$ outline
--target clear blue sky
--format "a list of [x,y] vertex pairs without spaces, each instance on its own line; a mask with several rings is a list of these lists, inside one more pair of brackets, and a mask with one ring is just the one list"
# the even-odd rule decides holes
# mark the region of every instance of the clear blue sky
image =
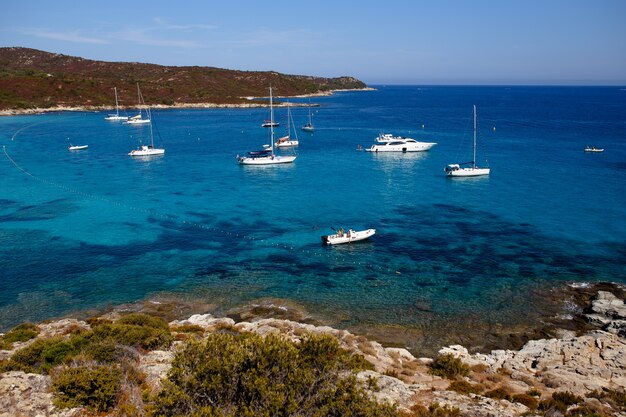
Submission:
[[78,1],[2,0],[0,7],[0,46],[22,46],[98,60],[147,62],[168,65],[195,65],[247,70],[273,70],[285,73],[327,76],[351,75],[373,84],[626,84],[626,0],[524,0],[340,1],[239,1],[235,0],[177,1]]

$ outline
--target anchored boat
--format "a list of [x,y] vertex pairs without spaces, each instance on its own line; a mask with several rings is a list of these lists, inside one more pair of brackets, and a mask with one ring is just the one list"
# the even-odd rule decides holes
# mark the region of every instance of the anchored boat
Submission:
[[322,243],[332,245],[338,244],[349,243],[363,240],[367,239],[375,234],[376,230],[374,229],[369,229],[361,231],[357,231],[350,229],[348,231],[344,231],[341,227],[336,234],[322,236],[321,239]]

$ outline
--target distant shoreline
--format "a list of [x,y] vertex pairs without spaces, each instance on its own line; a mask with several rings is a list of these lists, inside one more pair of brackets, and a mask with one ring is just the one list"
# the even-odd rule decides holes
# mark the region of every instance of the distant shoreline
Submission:
[[[44,108],[14,109],[0,110],[0,116],[11,116],[41,114],[55,112],[94,112],[115,110],[114,106],[54,106],[56,107]],[[244,108],[260,108],[269,107],[269,103],[257,102],[249,102],[247,103],[226,103],[222,104],[212,103],[176,103],[172,105],[158,104],[148,106],[152,109],[195,109]],[[356,91],[375,91],[375,88],[367,87],[359,89],[339,89],[302,95],[292,96],[281,96],[278,98],[296,98],[319,97],[332,96],[335,92]],[[319,104],[297,103],[277,103],[275,107],[319,107]],[[249,101],[268,97],[242,97]],[[124,110],[136,110],[137,106],[130,106],[121,108]]]

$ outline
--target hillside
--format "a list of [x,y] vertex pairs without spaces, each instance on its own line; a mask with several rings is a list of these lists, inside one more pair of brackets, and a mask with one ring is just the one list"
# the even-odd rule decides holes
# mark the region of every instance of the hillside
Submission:
[[359,89],[367,87],[364,83],[352,77],[327,78],[297,75],[288,75],[275,72],[242,71],[196,66],[178,67],[141,63],[97,61],[20,47],[0,47],[0,110],[14,109],[47,108],[62,106],[114,106],[113,87],[117,87],[121,106],[135,107],[137,101],[136,82],[140,83],[142,94],[147,104],[152,105],[162,104],[166,105],[204,103],[233,104],[246,102],[243,97],[266,96],[270,82],[277,96],[288,96],[317,93],[337,89]]

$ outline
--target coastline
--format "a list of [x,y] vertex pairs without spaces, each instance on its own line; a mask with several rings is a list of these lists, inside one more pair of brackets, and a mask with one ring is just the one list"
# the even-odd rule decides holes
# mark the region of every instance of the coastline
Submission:
[[[341,348],[355,355],[359,355],[371,365],[371,369],[359,371],[355,376],[363,384],[370,397],[381,403],[392,404],[404,412],[442,408],[455,413],[446,415],[481,417],[540,415],[548,416],[563,415],[622,415],[624,391],[626,387],[626,286],[610,283],[570,283],[573,292],[588,302],[578,314],[588,325],[588,329],[580,334],[563,328],[556,337],[531,340],[515,350],[492,350],[483,354],[470,354],[466,347],[459,345],[445,345],[434,355],[416,356],[402,347],[386,347],[374,339],[334,327],[303,323],[286,318],[250,318],[241,320],[209,314],[186,314],[182,319],[172,319],[168,310],[158,303],[149,303],[142,313],[165,320],[176,341],[168,347],[135,350],[127,348],[135,356],[130,365],[145,376],[143,389],[155,394],[163,389],[176,354],[190,336],[183,329],[191,329],[198,334],[193,340],[204,339],[223,332],[233,335],[257,334],[262,337],[274,335],[297,344],[311,336],[329,336],[337,340]],[[50,375],[8,368],[0,376],[0,403],[6,411],[26,415],[79,416],[85,410],[80,408],[60,408],[55,404]],[[14,343],[10,350],[0,350],[0,358],[6,363],[17,351],[43,339],[68,339],[81,332],[88,332],[102,323],[116,323],[128,313],[137,313],[132,309],[112,311],[82,320],[65,318],[36,324],[37,334],[30,340]],[[438,360],[445,357],[452,358],[465,368],[464,373],[440,374],[433,371]],[[567,393],[572,402],[555,404],[563,393]],[[587,409],[587,414],[575,413]]]
[[168,320],[182,320],[194,314],[204,314],[231,319],[237,322],[271,319],[286,320],[309,325],[330,327],[374,340],[384,346],[403,348],[417,356],[434,356],[443,346],[462,345],[471,353],[479,354],[501,349],[519,349],[529,341],[557,337],[564,331],[582,334],[592,329],[582,315],[598,291],[612,292],[626,298],[626,285],[606,282],[588,283],[562,282],[536,289],[534,296],[542,300],[539,304],[532,306],[518,322],[496,321],[476,315],[465,317],[427,312],[419,326],[387,323],[374,317],[367,321],[357,320],[347,316],[345,312],[325,310],[290,299],[264,298],[251,300],[243,304],[233,304],[219,295],[209,298],[209,294],[202,295],[161,293],[153,294],[144,299],[117,305],[81,310],[58,317],[50,317],[47,321],[65,318],[84,320],[94,316],[134,312],[165,315]]
[[[59,112],[93,112],[110,111],[115,110],[115,106],[54,106],[56,107],[44,108],[11,109],[0,110],[0,116],[38,115],[41,114]],[[236,103],[210,103],[176,103],[172,105],[158,104],[148,106],[152,109],[213,109],[236,108],[248,109],[249,108],[264,108],[269,107],[269,103],[258,102]],[[333,95],[336,92],[359,91],[375,91],[376,89],[369,87],[361,89],[339,89],[303,95],[289,96],[277,96],[277,98],[293,98],[324,97]],[[297,103],[290,103],[274,103],[274,107],[319,107],[321,104]],[[257,99],[263,99],[267,97],[243,97],[241,98],[250,101]],[[122,110],[137,110],[136,106],[119,107]]]

